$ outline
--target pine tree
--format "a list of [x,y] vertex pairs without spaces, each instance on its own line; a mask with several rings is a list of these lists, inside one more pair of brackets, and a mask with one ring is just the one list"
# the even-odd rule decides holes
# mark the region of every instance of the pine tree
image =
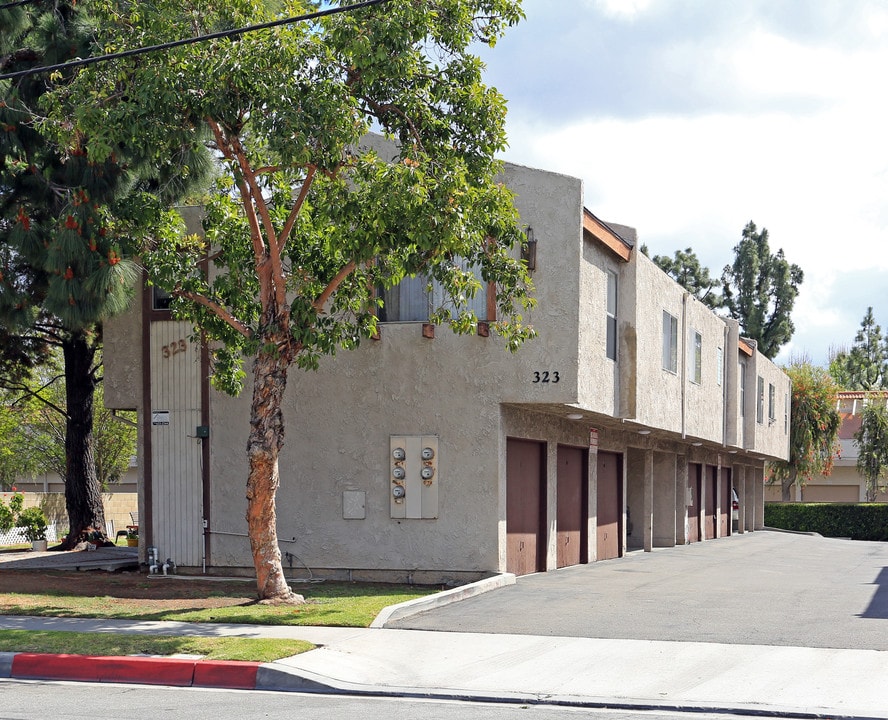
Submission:
[[803,275],[801,268],[785,259],[782,249],[772,256],[769,246],[767,228],[758,232],[755,223],[750,221],[743,230],[741,242],[734,248],[735,258],[734,263],[724,268],[722,279],[724,306],[732,317],[740,323],[743,334],[757,343],[758,350],[767,357],[773,359],[783,345],[791,339],[795,329],[790,317]]
[[[64,353],[66,383],[66,464],[65,489],[70,534],[62,547],[71,548],[88,530],[105,531],[100,482],[96,476],[92,435],[95,388],[101,377],[97,353],[101,344],[101,321],[127,308],[137,271],[128,257],[131,249],[126,230],[129,218],[160,213],[158,204],[145,205],[141,194],[144,184],[132,171],[136,159],[120,151],[98,161],[91,158],[88,141],[82,135],[62,146],[41,128],[41,98],[71,79],[67,73],[40,73],[0,82],[0,319],[4,331],[27,342],[57,346]],[[73,0],[58,0],[4,8],[0,33],[0,72],[10,73],[90,55],[91,26],[83,9]]]
[[715,309],[722,306],[722,299],[716,288],[720,285],[719,280],[711,279],[709,269],[702,265],[692,248],[687,248],[683,251],[679,250],[675,251],[673,259],[666,256],[657,255],[652,258],[653,262],[683,287],[709,308]]
[[830,373],[843,388],[849,390],[871,390],[884,388],[888,383],[888,343],[883,336],[881,328],[875,321],[872,307],[868,307],[850,351],[837,353],[830,363]]

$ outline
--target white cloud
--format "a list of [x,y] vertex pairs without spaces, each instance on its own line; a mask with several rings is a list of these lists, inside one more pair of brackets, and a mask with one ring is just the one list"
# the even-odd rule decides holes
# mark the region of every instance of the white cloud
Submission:
[[593,4],[597,6],[605,16],[613,17],[621,19],[632,19],[648,10],[655,0],[593,0]]

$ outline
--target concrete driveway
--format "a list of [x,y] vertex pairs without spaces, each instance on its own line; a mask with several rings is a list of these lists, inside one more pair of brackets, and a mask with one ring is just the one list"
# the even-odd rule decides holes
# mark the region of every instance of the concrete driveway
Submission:
[[684,641],[822,648],[888,650],[888,543],[859,542],[769,531],[758,532],[647,553],[632,553],[628,557],[518,578],[517,584],[465,601],[387,624],[391,628],[617,639]]

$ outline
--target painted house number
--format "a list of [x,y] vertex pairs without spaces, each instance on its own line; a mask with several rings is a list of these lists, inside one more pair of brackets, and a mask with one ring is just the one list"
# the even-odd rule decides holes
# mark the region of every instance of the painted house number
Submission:
[[558,383],[560,379],[560,375],[558,371],[550,371],[535,371],[534,370],[532,384],[542,383]]
[[165,360],[177,354],[185,352],[187,349],[187,345],[185,339],[180,339],[162,347],[162,355]]

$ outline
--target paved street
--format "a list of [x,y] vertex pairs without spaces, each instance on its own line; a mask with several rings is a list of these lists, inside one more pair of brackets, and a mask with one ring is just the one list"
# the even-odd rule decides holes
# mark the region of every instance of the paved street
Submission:
[[519,578],[515,585],[465,601],[388,624],[387,627],[481,633],[499,633],[598,638],[682,641],[830,648],[888,650],[888,543],[868,543],[765,531],[682,547],[633,554],[625,558]]

